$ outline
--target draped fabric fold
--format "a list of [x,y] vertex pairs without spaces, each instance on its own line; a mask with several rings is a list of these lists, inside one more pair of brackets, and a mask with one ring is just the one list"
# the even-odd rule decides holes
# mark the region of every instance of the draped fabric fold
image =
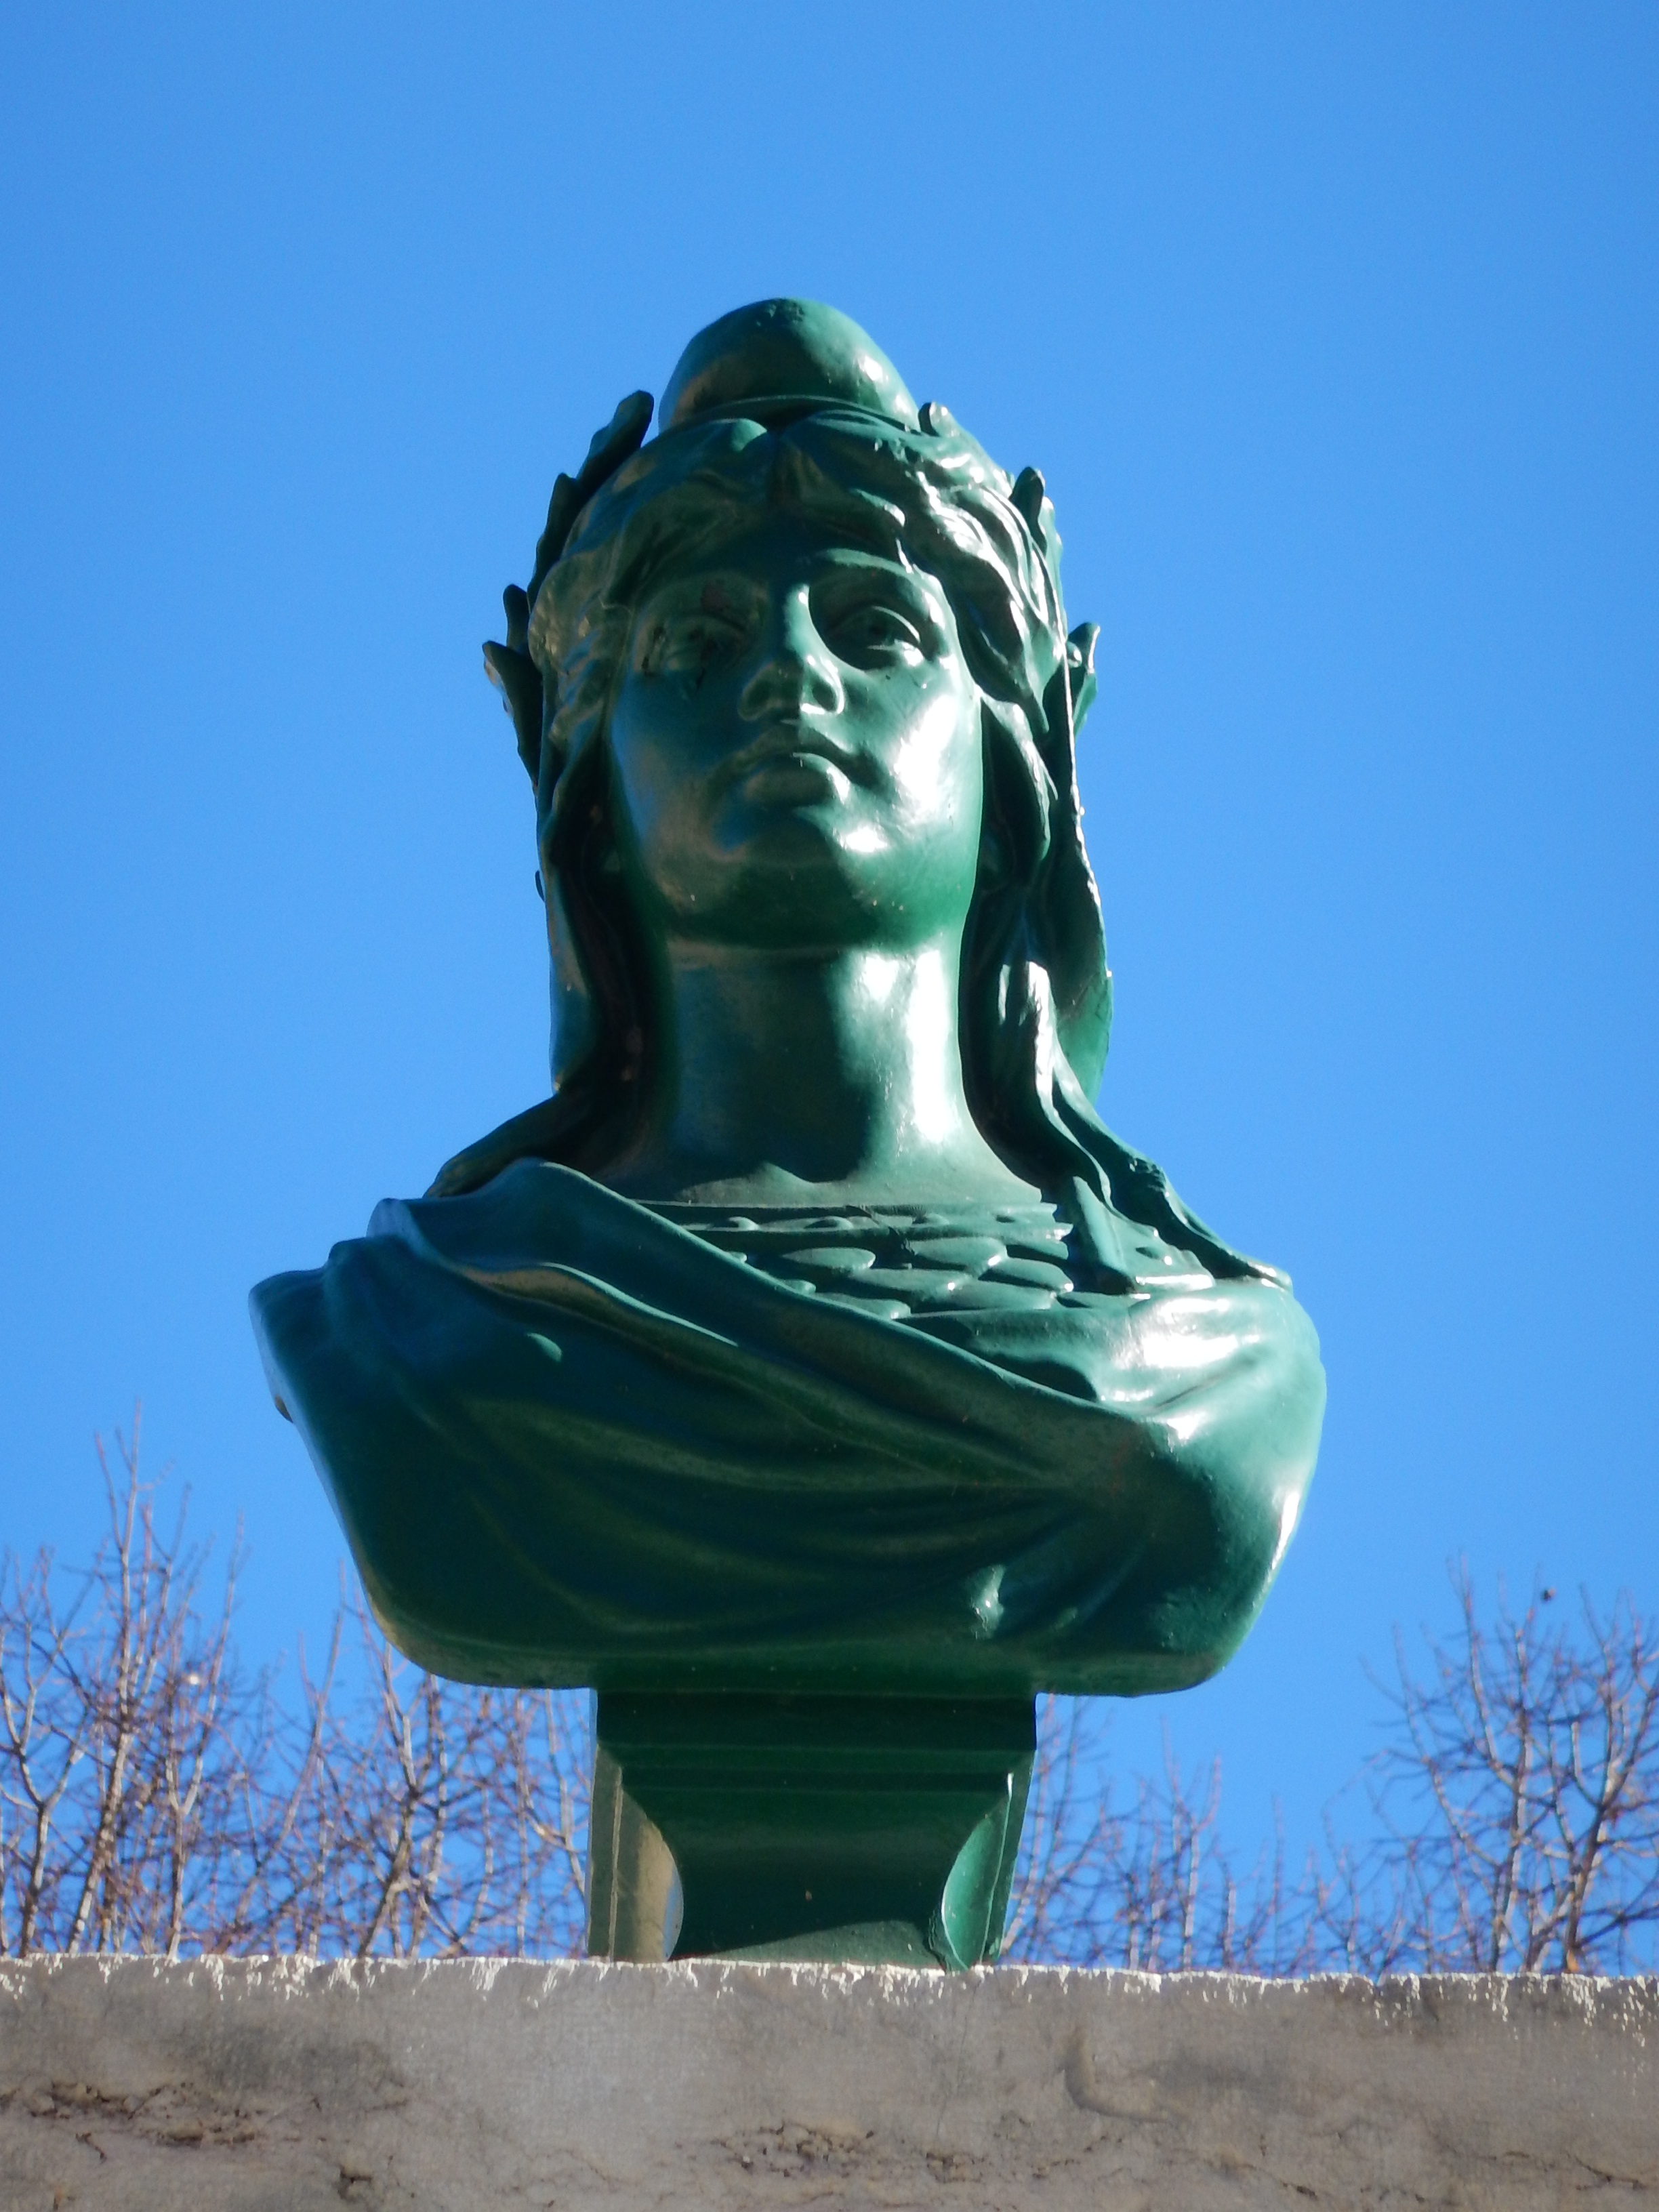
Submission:
[[1313,1328],[1284,1286],[1194,1273],[1150,1291],[1070,1297],[1040,1314],[988,1316],[957,1342],[787,1286],[570,1169],[526,1159],[471,1195],[380,1206],[367,1237],[336,1246],[324,1268],[270,1278],[253,1291],[253,1316],[273,1393],[300,1427],[342,1520],[374,1609],[398,1644],[422,1664],[465,1679],[531,1683],[989,1695],[1040,1690],[1128,1693],[1182,1687],[1213,1672],[1247,1631],[1288,1540],[1316,1455],[1325,1389]]

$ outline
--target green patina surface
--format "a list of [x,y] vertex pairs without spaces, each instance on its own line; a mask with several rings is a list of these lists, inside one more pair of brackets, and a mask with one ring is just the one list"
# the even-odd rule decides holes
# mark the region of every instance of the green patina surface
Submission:
[[617,1956],[715,1949],[970,1962],[995,1954],[1019,1832],[1036,1691],[1132,1694],[1200,1681],[1237,1647],[1267,1591],[1313,1471],[1325,1389],[1314,1334],[1280,1274],[1225,1247],[1092,1112],[1109,1035],[1112,988],[1075,784],[1075,739],[1093,692],[1094,629],[1066,629],[1052,507],[1036,471],[1010,479],[939,406],[918,407],[868,337],[829,308],[777,301],[727,317],[694,340],[670,384],[655,438],[645,394],[623,402],[575,478],[559,478],[528,590],[507,592],[508,638],[485,649],[533,783],[555,1006],[553,1096],[452,1160],[425,1200],[387,1204],[320,1269],[261,1284],[253,1312],[274,1393],[303,1432],[387,1630],[423,1664],[472,1680],[592,1685],[599,1692],[590,1945]]

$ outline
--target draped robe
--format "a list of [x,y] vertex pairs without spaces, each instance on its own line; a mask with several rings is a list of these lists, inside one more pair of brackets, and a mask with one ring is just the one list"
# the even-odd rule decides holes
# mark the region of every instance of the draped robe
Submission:
[[1290,1538],[1316,1456],[1325,1389],[1313,1328],[1284,1285],[1251,1276],[1218,1280],[1184,1253],[1120,1295],[1079,1293],[1032,1313],[969,1315],[933,1332],[793,1287],[570,1168],[523,1159],[471,1195],[380,1205],[366,1237],[337,1245],[323,1268],[270,1278],[253,1291],[253,1316],[274,1396],[300,1428],[340,1516],[375,1613],[399,1646],[426,1667],[460,1679],[525,1684],[977,1695],[1161,1692],[1199,1681],[1223,1662],[1250,1626]]

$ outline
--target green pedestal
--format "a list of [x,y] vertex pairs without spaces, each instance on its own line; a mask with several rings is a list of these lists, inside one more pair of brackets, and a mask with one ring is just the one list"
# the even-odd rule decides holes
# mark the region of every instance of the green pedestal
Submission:
[[896,1962],[961,1969],[995,1957],[1003,1933],[1036,1742],[1032,1700],[608,1694],[599,1697],[588,1891],[588,1954],[635,1961],[712,1954]]

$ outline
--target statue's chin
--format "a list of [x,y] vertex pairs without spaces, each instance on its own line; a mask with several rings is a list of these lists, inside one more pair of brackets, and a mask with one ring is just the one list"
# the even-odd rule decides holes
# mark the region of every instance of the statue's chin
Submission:
[[872,945],[917,945],[963,922],[971,902],[975,858],[923,840],[852,800],[799,793],[786,799],[781,787],[773,803],[726,808],[695,870],[683,872],[666,902],[683,934],[753,945],[758,950],[781,950],[804,944],[853,950]]
[[870,868],[856,853],[848,854],[827,825],[799,813],[779,816],[758,829],[747,825],[744,842],[724,851],[718,868],[702,868],[696,885],[679,884],[668,903],[678,937],[783,951],[804,945],[852,949],[879,934],[882,915],[898,905],[885,886],[869,883]]
[[734,791],[718,811],[712,826],[711,845],[727,860],[750,861],[776,853],[816,848],[827,856],[836,853],[849,836],[876,835],[885,842],[879,824],[871,823],[845,777],[830,763],[812,757],[798,762],[793,757],[767,763]]

